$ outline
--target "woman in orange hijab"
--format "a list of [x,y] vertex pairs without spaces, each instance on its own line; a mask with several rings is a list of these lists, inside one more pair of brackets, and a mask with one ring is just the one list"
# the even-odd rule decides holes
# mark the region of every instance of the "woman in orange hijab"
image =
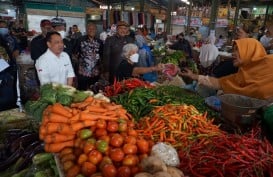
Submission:
[[214,89],[221,90],[225,93],[229,93],[243,95],[250,97],[261,99],[268,99],[273,97],[273,55],[267,55],[266,51],[260,42],[255,39],[251,38],[244,38],[236,40],[235,39],[235,43],[233,53],[234,60],[233,61],[233,65],[239,68],[237,73],[226,76],[220,78],[208,77],[210,76],[196,75],[186,68],[184,72],[180,72],[180,75],[189,77],[194,80],[198,80],[199,84],[207,86]]

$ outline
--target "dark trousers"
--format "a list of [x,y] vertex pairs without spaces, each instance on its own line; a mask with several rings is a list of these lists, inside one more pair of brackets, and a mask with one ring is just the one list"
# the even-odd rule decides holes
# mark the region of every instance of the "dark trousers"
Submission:
[[92,77],[88,77],[80,75],[77,76],[78,84],[78,90],[89,90],[91,85],[95,84],[99,79],[99,76]]

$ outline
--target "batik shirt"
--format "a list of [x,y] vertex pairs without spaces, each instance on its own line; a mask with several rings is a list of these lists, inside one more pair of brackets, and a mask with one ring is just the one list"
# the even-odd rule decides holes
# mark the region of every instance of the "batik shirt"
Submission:
[[79,55],[79,68],[78,73],[83,76],[90,77],[98,76],[100,73],[100,67],[101,59],[103,48],[103,44],[101,40],[96,38],[92,39],[91,39],[86,36],[82,36],[84,37],[80,38],[77,46],[77,50]]

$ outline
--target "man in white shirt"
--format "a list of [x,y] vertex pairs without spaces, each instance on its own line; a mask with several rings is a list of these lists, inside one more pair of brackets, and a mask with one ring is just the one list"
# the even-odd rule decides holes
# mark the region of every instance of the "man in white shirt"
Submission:
[[38,58],[38,59],[35,65],[41,85],[43,85],[47,83],[56,83],[73,86],[73,79],[75,76],[74,70],[73,70],[71,62],[69,55],[65,52],[63,52],[64,46],[64,44],[61,35],[57,32],[48,32],[46,36],[46,39],[48,48],[46,52]]

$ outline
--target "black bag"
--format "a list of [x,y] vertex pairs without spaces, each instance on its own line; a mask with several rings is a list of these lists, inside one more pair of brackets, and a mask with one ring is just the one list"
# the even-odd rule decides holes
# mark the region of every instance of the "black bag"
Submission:
[[15,83],[15,79],[9,71],[8,69],[4,70],[5,71],[0,72],[0,111],[3,111],[8,109],[15,108],[16,106],[16,96]]

